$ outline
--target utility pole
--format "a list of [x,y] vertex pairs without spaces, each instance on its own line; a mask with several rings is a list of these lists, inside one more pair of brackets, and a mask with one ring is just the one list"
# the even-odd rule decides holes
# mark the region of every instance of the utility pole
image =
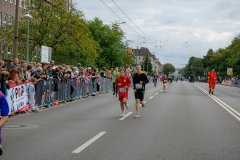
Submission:
[[16,0],[16,4],[15,19],[15,26],[14,30],[15,28],[14,35],[14,49],[13,47],[14,51],[14,59],[18,57],[18,21],[19,17],[18,19],[19,14],[18,16],[19,12],[19,0]]
[[147,66],[147,72],[148,74],[148,70],[149,58],[149,53],[148,53]]

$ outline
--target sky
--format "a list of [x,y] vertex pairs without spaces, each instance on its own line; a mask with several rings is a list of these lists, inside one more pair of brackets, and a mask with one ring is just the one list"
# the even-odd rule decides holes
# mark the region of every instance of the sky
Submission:
[[[201,57],[205,56],[207,52],[211,47],[214,51],[220,48],[224,48],[231,44],[231,42],[240,32],[240,0],[169,0],[73,0],[76,6],[75,7],[83,12],[87,20],[91,20],[98,16],[105,24],[110,24],[113,22],[126,22],[126,24],[120,24],[120,26],[126,35],[126,40],[131,40],[130,47],[137,49],[137,43],[146,42],[138,45],[139,47],[147,47],[151,53],[155,54],[162,64],[171,63],[176,67],[182,68],[187,64],[190,56]],[[132,20],[130,21],[127,17],[128,17]],[[118,16],[113,13],[114,11]]]

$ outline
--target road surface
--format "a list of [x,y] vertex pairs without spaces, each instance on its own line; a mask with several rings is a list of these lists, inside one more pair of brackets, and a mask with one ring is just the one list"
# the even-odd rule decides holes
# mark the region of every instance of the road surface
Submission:
[[156,88],[151,84],[147,85],[147,89],[145,97],[146,104],[146,108],[140,108],[141,118],[134,118],[135,113],[134,98],[132,89],[130,89],[129,98],[130,109],[126,112],[129,116],[120,119],[121,112],[118,99],[110,93],[81,101],[46,110],[39,113],[26,115],[10,119],[2,130],[4,152],[0,159],[7,160],[116,160],[168,160],[213,159],[222,160],[231,159],[240,160],[240,89],[234,87],[217,85],[214,96],[208,96],[208,85],[203,83],[173,82],[167,89],[166,93],[162,92],[162,87],[159,82]]

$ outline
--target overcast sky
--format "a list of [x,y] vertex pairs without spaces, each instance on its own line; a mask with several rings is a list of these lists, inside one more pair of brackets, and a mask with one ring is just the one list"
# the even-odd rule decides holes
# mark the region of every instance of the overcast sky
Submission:
[[[130,26],[138,33],[136,33],[129,27],[125,24],[120,25],[122,29],[126,34],[126,40],[131,40],[130,47],[137,48],[137,43],[144,42],[148,42],[144,44],[140,44],[139,47],[146,47],[150,49],[150,52],[155,52],[156,57],[159,58],[161,63],[172,63],[176,67],[184,67],[183,64],[187,64],[190,57],[192,56],[201,57],[206,54],[209,48],[215,50],[227,47],[235,36],[240,32],[240,0],[160,0],[113,0],[144,33],[144,34],[136,28],[132,22],[123,14],[113,2],[112,0],[102,0]],[[106,25],[116,21],[122,21],[113,13],[99,0],[75,0],[77,9],[81,10],[85,15],[86,19],[90,20],[98,16]],[[156,43],[162,47],[155,48]]]

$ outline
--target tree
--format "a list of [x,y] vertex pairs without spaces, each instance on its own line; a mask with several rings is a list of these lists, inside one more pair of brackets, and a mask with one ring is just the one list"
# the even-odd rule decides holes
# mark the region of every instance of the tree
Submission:
[[144,71],[149,71],[147,72],[151,73],[153,72],[153,68],[151,62],[150,57],[151,56],[147,55],[143,58],[142,67]]
[[[95,18],[95,19],[88,22],[90,30],[92,34],[93,39],[100,45],[101,51],[100,53],[99,51],[98,57],[96,62],[98,67],[104,67],[111,68],[116,66],[118,67],[123,66],[127,63],[130,63],[128,62],[123,60],[126,60],[125,53],[125,48],[129,47],[127,42],[126,44],[123,40],[125,39],[124,34],[120,27],[119,26],[115,24],[109,25],[104,25],[102,20],[98,19],[100,18]],[[132,60],[132,56],[130,56],[130,61]]]
[[164,74],[168,75],[170,71],[170,73],[171,73],[175,72],[175,67],[172,65],[174,64],[166,63],[163,67]]

